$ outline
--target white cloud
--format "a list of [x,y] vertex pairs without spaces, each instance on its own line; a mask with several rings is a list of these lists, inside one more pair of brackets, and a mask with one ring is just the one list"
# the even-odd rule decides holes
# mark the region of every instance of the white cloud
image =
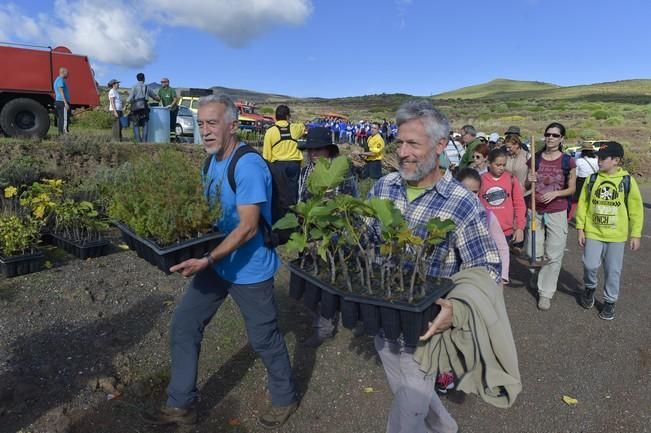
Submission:
[[241,47],[262,34],[273,26],[284,25],[298,25],[304,22],[312,10],[311,2],[307,0],[226,0],[209,2],[205,0],[145,0],[150,6],[152,10],[158,10],[157,20],[168,25],[194,27],[214,35],[233,47]]
[[129,67],[138,67],[150,63],[155,57],[157,32],[165,27],[176,26],[195,28],[214,35],[231,46],[241,47],[276,25],[298,25],[304,22],[312,11],[311,0],[112,0],[108,2],[101,0],[56,0],[53,9],[55,13],[30,16],[13,4],[0,5],[0,40],[11,40],[48,45],[65,45],[75,52],[83,53],[100,62]]

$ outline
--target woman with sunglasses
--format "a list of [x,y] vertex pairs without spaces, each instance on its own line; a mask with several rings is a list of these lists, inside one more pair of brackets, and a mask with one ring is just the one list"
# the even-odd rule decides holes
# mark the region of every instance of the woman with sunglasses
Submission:
[[472,160],[469,167],[474,169],[481,175],[488,171],[487,161],[487,157],[489,152],[489,148],[488,144],[484,140],[477,145],[473,151]]
[[[563,154],[563,143],[566,131],[562,124],[555,122],[547,126],[544,135],[544,148],[535,154],[535,162],[536,172],[530,171],[526,183],[527,188],[536,181],[536,192],[535,196],[537,217],[536,260],[541,260],[545,255],[550,260],[538,271],[537,282],[535,271],[532,275],[530,285],[537,288],[539,297],[537,306],[541,310],[548,310],[551,306],[551,300],[556,290],[567,239],[568,228],[567,213],[569,208],[568,203],[574,193],[576,184],[576,163],[572,157]],[[525,250],[531,254],[531,238],[527,235]],[[529,210],[528,220],[530,225],[532,215]],[[531,167],[530,159],[527,166]]]

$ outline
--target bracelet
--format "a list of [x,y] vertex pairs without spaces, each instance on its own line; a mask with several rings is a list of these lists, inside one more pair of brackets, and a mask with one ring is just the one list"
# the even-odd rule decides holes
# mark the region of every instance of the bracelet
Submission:
[[215,265],[216,261],[211,255],[210,252],[206,252],[203,257],[206,258],[207,258],[208,262],[211,267]]

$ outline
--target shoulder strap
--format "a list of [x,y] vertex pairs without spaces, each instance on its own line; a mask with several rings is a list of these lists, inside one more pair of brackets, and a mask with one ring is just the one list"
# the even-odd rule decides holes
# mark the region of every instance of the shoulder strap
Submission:
[[628,199],[630,190],[631,182],[631,176],[627,174],[627,175],[623,176],[622,180],[620,184],[625,196],[625,203],[628,208]]
[[235,169],[236,165],[240,158],[246,154],[251,153],[255,153],[259,155],[259,153],[248,144],[244,144],[236,149],[227,169],[227,174],[229,185],[234,193],[236,192]]
[[291,132],[291,124],[287,123],[289,124],[285,127],[281,127],[277,125],[273,125],[279,130],[280,137],[276,142],[272,144],[272,148],[276,146],[278,144],[283,141],[291,141],[298,142],[292,137]]
[[591,193],[598,176],[598,172],[596,172],[591,174],[589,178],[587,190],[586,199],[589,203]]
[[202,172],[204,178],[207,176],[209,169],[211,163],[213,158],[214,158],[214,154],[211,154],[206,157],[204,161]]

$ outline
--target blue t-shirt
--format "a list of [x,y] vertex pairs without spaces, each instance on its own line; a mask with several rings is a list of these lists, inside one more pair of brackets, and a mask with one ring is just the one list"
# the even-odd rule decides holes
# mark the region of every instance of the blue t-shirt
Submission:
[[[222,161],[212,158],[206,178],[205,190],[209,197],[214,197],[219,187],[221,205],[223,210],[221,219],[214,224],[220,232],[227,234],[237,227],[240,221],[236,205],[259,204],[261,208],[261,215],[271,226],[271,205],[272,183],[270,171],[262,157],[251,153],[243,155],[236,164],[234,175],[237,195],[231,190],[228,180],[227,170],[235,151],[229,157]],[[221,259],[215,264],[214,269],[221,278],[227,281],[238,284],[253,284],[268,280],[274,276],[280,264],[279,259],[274,249],[265,246],[262,233],[259,229],[255,236],[229,255]]]
[[57,77],[53,84],[55,95],[55,100],[63,102],[64,100],[61,95],[60,92],[59,88],[63,86],[64,97],[65,95],[65,101],[70,101],[70,98],[67,84],[64,78],[60,76],[58,77]]

